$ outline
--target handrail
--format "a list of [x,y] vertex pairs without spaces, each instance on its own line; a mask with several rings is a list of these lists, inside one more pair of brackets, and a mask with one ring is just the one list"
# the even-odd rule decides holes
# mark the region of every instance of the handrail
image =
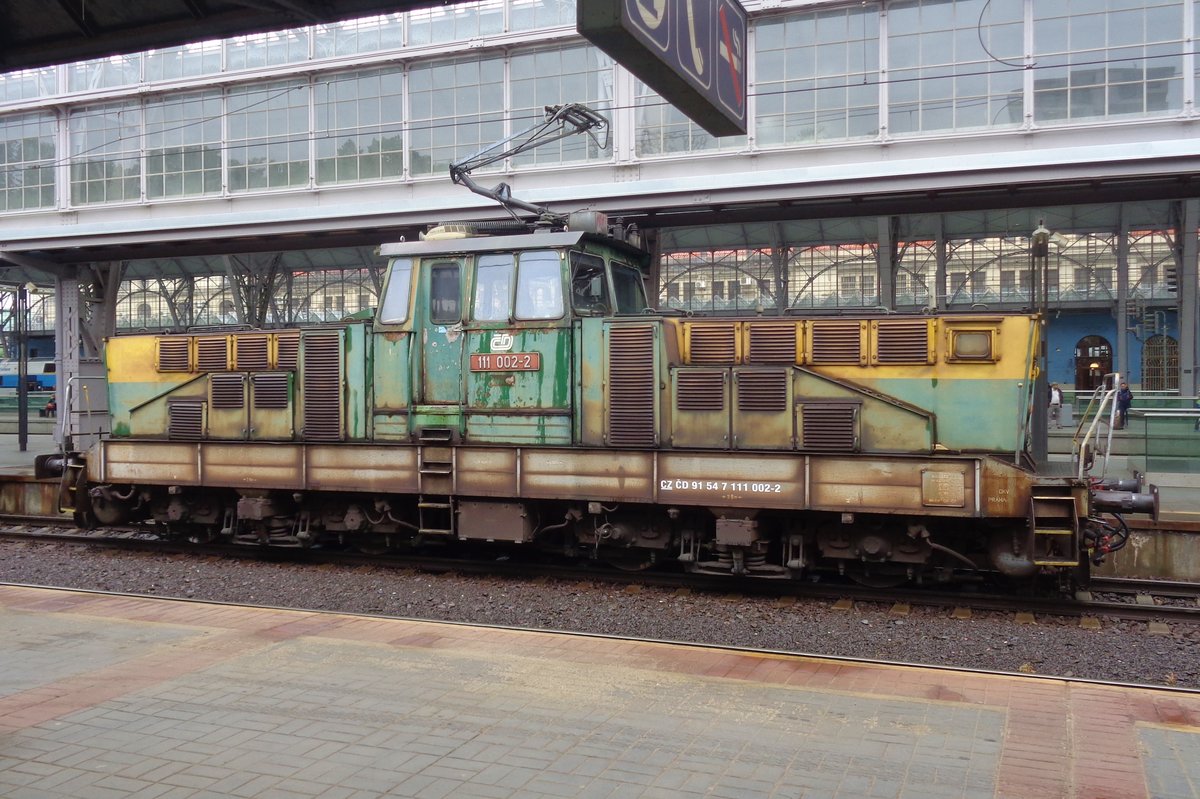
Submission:
[[[1077,479],[1084,479],[1090,470],[1084,454],[1088,450],[1088,446],[1096,432],[1106,408],[1109,414],[1109,426],[1104,454],[1104,462],[1101,472],[1102,477],[1106,474],[1112,447],[1112,440],[1117,411],[1115,400],[1116,388],[1120,382],[1120,373],[1107,374],[1100,385],[1096,387],[1087,407],[1081,416],[1073,441],[1073,446],[1079,465]],[[1094,405],[1097,410],[1081,442],[1077,437]],[[1114,388],[1107,388],[1110,384]]]
[[1130,413],[1144,418],[1180,418],[1195,419],[1200,418],[1200,410],[1195,409],[1157,410],[1131,409]]
[[[102,375],[77,375],[70,377],[64,384],[64,389],[62,411],[59,416],[58,442],[62,451],[66,449],[68,434],[68,422],[71,418],[73,413],[72,402],[72,386],[76,381],[93,380],[107,381],[106,377]],[[88,386],[84,385],[81,390],[87,407],[80,412],[89,417],[93,414]]]

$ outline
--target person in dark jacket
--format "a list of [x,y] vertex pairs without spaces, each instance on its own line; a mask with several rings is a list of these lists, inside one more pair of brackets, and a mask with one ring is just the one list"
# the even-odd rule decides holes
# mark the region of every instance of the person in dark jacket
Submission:
[[1128,383],[1122,382],[1116,396],[1116,401],[1118,416],[1117,425],[1118,429],[1124,429],[1127,425],[1128,412],[1133,400],[1133,393],[1129,388]]

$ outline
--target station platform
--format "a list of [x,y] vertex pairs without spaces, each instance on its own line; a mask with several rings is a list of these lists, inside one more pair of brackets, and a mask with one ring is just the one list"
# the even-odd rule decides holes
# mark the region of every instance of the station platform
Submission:
[[31,433],[27,436],[26,451],[20,451],[18,437],[15,433],[0,433],[0,474],[33,474],[34,459],[38,455],[57,452],[59,447],[51,434]]
[[989,674],[549,633],[0,585],[0,794],[10,799],[266,797],[383,797],[571,797],[577,799],[724,797],[987,799],[1176,799],[1196,796],[1200,780],[1200,694]]

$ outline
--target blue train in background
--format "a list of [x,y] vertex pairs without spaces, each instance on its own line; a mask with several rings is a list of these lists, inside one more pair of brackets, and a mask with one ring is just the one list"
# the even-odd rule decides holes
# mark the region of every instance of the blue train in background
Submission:
[[[53,391],[56,387],[56,362],[52,359],[44,359],[32,358],[27,361],[27,386],[29,391]],[[18,361],[14,359],[1,359],[0,364],[0,389],[18,389]]]

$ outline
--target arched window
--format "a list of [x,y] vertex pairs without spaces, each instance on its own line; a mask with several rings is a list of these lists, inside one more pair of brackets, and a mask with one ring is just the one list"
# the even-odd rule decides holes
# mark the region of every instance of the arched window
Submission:
[[1178,343],[1176,339],[1167,335],[1160,334],[1149,337],[1143,345],[1143,363],[1141,387],[1146,390],[1157,391],[1178,391],[1179,366]]
[[1075,388],[1081,391],[1092,391],[1102,383],[1104,376],[1112,371],[1112,346],[1103,336],[1091,335],[1080,339],[1075,348],[1075,361],[1076,365]]
[[143,327],[149,326],[152,312],[152,309],[149,303],[143,302],[138,305],[137,314],[137,320],[139,325]]

